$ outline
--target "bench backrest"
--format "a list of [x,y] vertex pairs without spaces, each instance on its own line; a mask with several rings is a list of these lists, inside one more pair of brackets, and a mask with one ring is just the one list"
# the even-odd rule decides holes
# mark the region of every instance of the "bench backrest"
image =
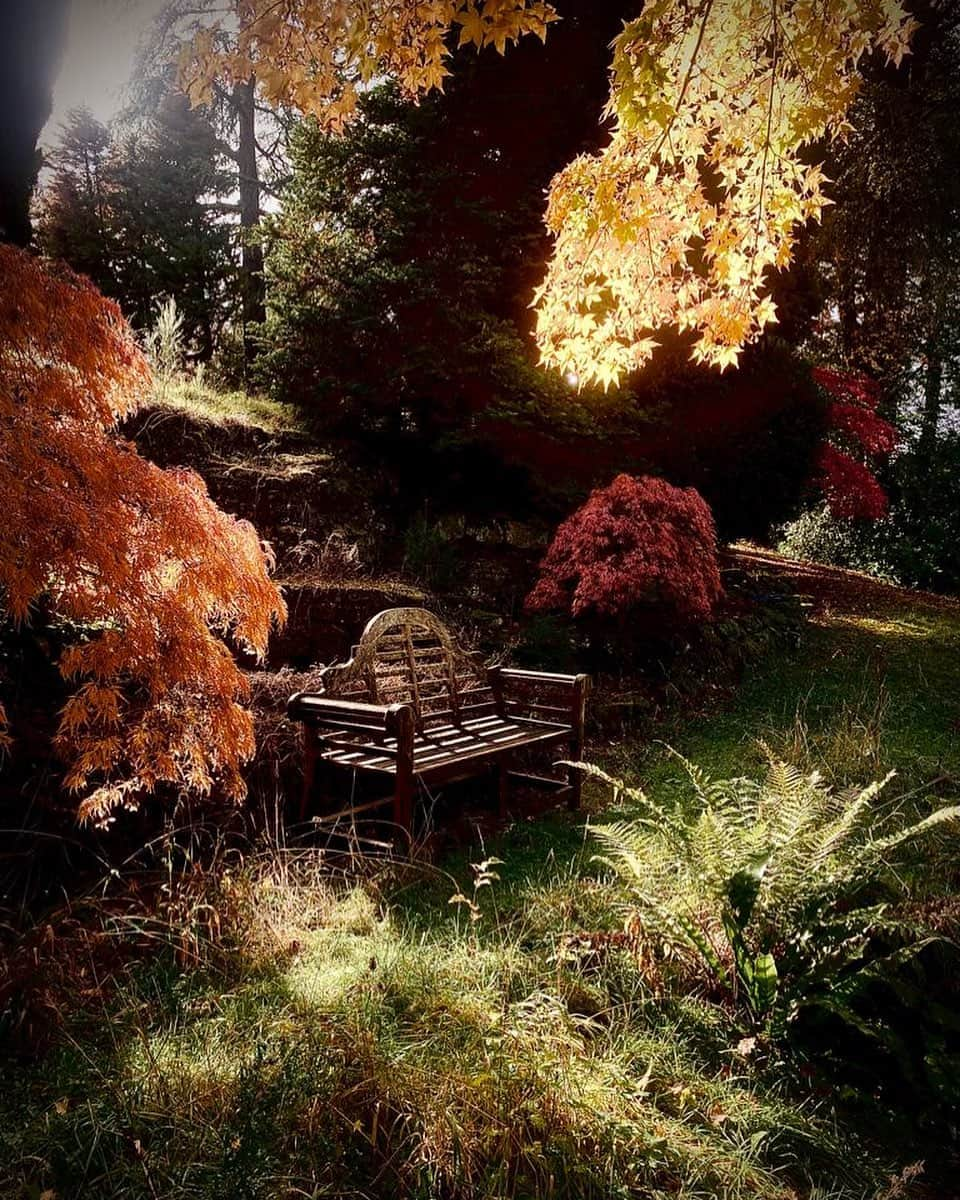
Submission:
[[413,708],[418,729],[446,723],[458,725],[467,719],[496,712],[495,697],[482,664],[461,649],[447,627],[426,609],[399,608],[383,611],[368,622],[349,662],[327,668],[321,675],[322,693],[327,696],[377,704],[409,703]]

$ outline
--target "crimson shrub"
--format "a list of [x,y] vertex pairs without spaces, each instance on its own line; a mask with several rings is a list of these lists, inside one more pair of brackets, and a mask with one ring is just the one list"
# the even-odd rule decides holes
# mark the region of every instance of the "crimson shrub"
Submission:
[[591,617],[619,620],[643,616],[656,617],[662,629],[711,620],[722,591],[716,552],[716,530],[710,509],[695,489],[674,487],[661,479],[620,474],[608,486],[594,491],[586,502],[559,526],[540,568],[540,577],[525,603],[530,612],[560,611],[576,618]]

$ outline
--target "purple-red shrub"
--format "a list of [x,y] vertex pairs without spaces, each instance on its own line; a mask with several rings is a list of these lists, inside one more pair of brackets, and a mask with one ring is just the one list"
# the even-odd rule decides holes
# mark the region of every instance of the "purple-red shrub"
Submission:
[[560,611],[579,618],[589,616],[617,619],[646,612],[668,624],[681,625],[710,620],[723,591],[717,562],[715,525],[709,507],[694,488],[677,488],[657,478],[620,475],[607,487],[595,490],[584,504],[560,525],[540,567],[540,578],[525,602],[529,611]]

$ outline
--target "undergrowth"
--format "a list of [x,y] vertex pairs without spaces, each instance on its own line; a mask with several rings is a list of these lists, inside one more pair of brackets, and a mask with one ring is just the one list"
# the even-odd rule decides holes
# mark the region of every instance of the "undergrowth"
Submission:
[[[632,952],[616,936],[627,891],[581,848],[572,858],[500,879],[509,866],[489,857],[468,881],[434,870],[425,879],[403,864],[388,865],[364,882],[333,884],[329,866],[319,852],[270,851],[186,885],[156,955],[132,962],[106,987],[67,1004],[58,1045],[39,1063],[8,1064],[0,1107],[0,1195],[73,1197],[236,1197],[240,1200],[295,1196],[434,1197],[721,1197],[867,1196],[880,1190],[887,1165],[838,1130],[831,1108],[776,1058],[752,1055],[734,1014],[701,993],[662,995],[645,980]],[[103,916],[104,929],[121,939],[145,928]]]
[[[447,861],[444,870],[393,862],[338,881],[320,852],[272,849],[182,877],[159,910],[151,893],[121,911],[93,903],[35,931],[36,981],[30,996],[8,996],[5,1030],[23,1028],[14,1006],[36,1001],[58,1026],[43,1055],[16,1058],[12,1038],[0,1052],[0,1196],[244,1200],[304,1197],[543,1200],[562,1198],[818,1198],[941,1196],[949,1191],[952,1115],[937,1099],[955,1086],[957,1052],[955,852],[944,842],[891,862],[879,895],[848,897],[846,906],[888,904],[884,917],[871,916],[871,965],[898,950],[883,927],[887,917],[929,932],[929,945],[867,980],[842,1023],[825,1011],[766,1029],[717,986],[714,972],[649,970],[649,953],[629,925],[638,904],[634,885],[601,863],[584,821],[555,815],[517,823],[498,843]],[[960,768],[952,693],[958,625],[954,614],[832,614],[748,672],[737,699],[684,726],[679,747],[718,779],[755,775],[760,739],[808,774],[817,766],[831,795],[902,768],[876,800],[895,831],[952,801]],[[657,745],[596,744],[600,761],[682,824],[696,813],[682,767]],[[612,807],[595,786],[586,803],[607,822],[640,816],[627,794]],[[678,867],[660,863],[659,877],[696,911],[699,893]],[[108,956],[59,931],[72,920],[117,952]],[[897,1035],[885,1050],[876,1040],[877,1018]]]

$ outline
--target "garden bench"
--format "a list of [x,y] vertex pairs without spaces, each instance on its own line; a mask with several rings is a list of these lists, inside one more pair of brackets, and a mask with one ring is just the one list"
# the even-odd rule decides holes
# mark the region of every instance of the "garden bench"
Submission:
[[518,750],[563,744],[571,762],[581,759],[589,677],[483,666],[477,657],[464,651],[442,622],[423,608],[397,608],[382,612],[370,620],[348,662],[322,670],[319,691],[295,693],[288,702],[288,714],[304,726],[304,786],[302,816],[306,816],[318,763],[383,777],[390,790],[385,797],[341,811],[337,818],[391,804],[394,824],[411,833],[417,788],[461,780],[491,768],[497,771],[499,800],[503,812],[512,779],[554,789],[575,808],[580,801],[580,774],[568,768],[561,780],[509,770]]

